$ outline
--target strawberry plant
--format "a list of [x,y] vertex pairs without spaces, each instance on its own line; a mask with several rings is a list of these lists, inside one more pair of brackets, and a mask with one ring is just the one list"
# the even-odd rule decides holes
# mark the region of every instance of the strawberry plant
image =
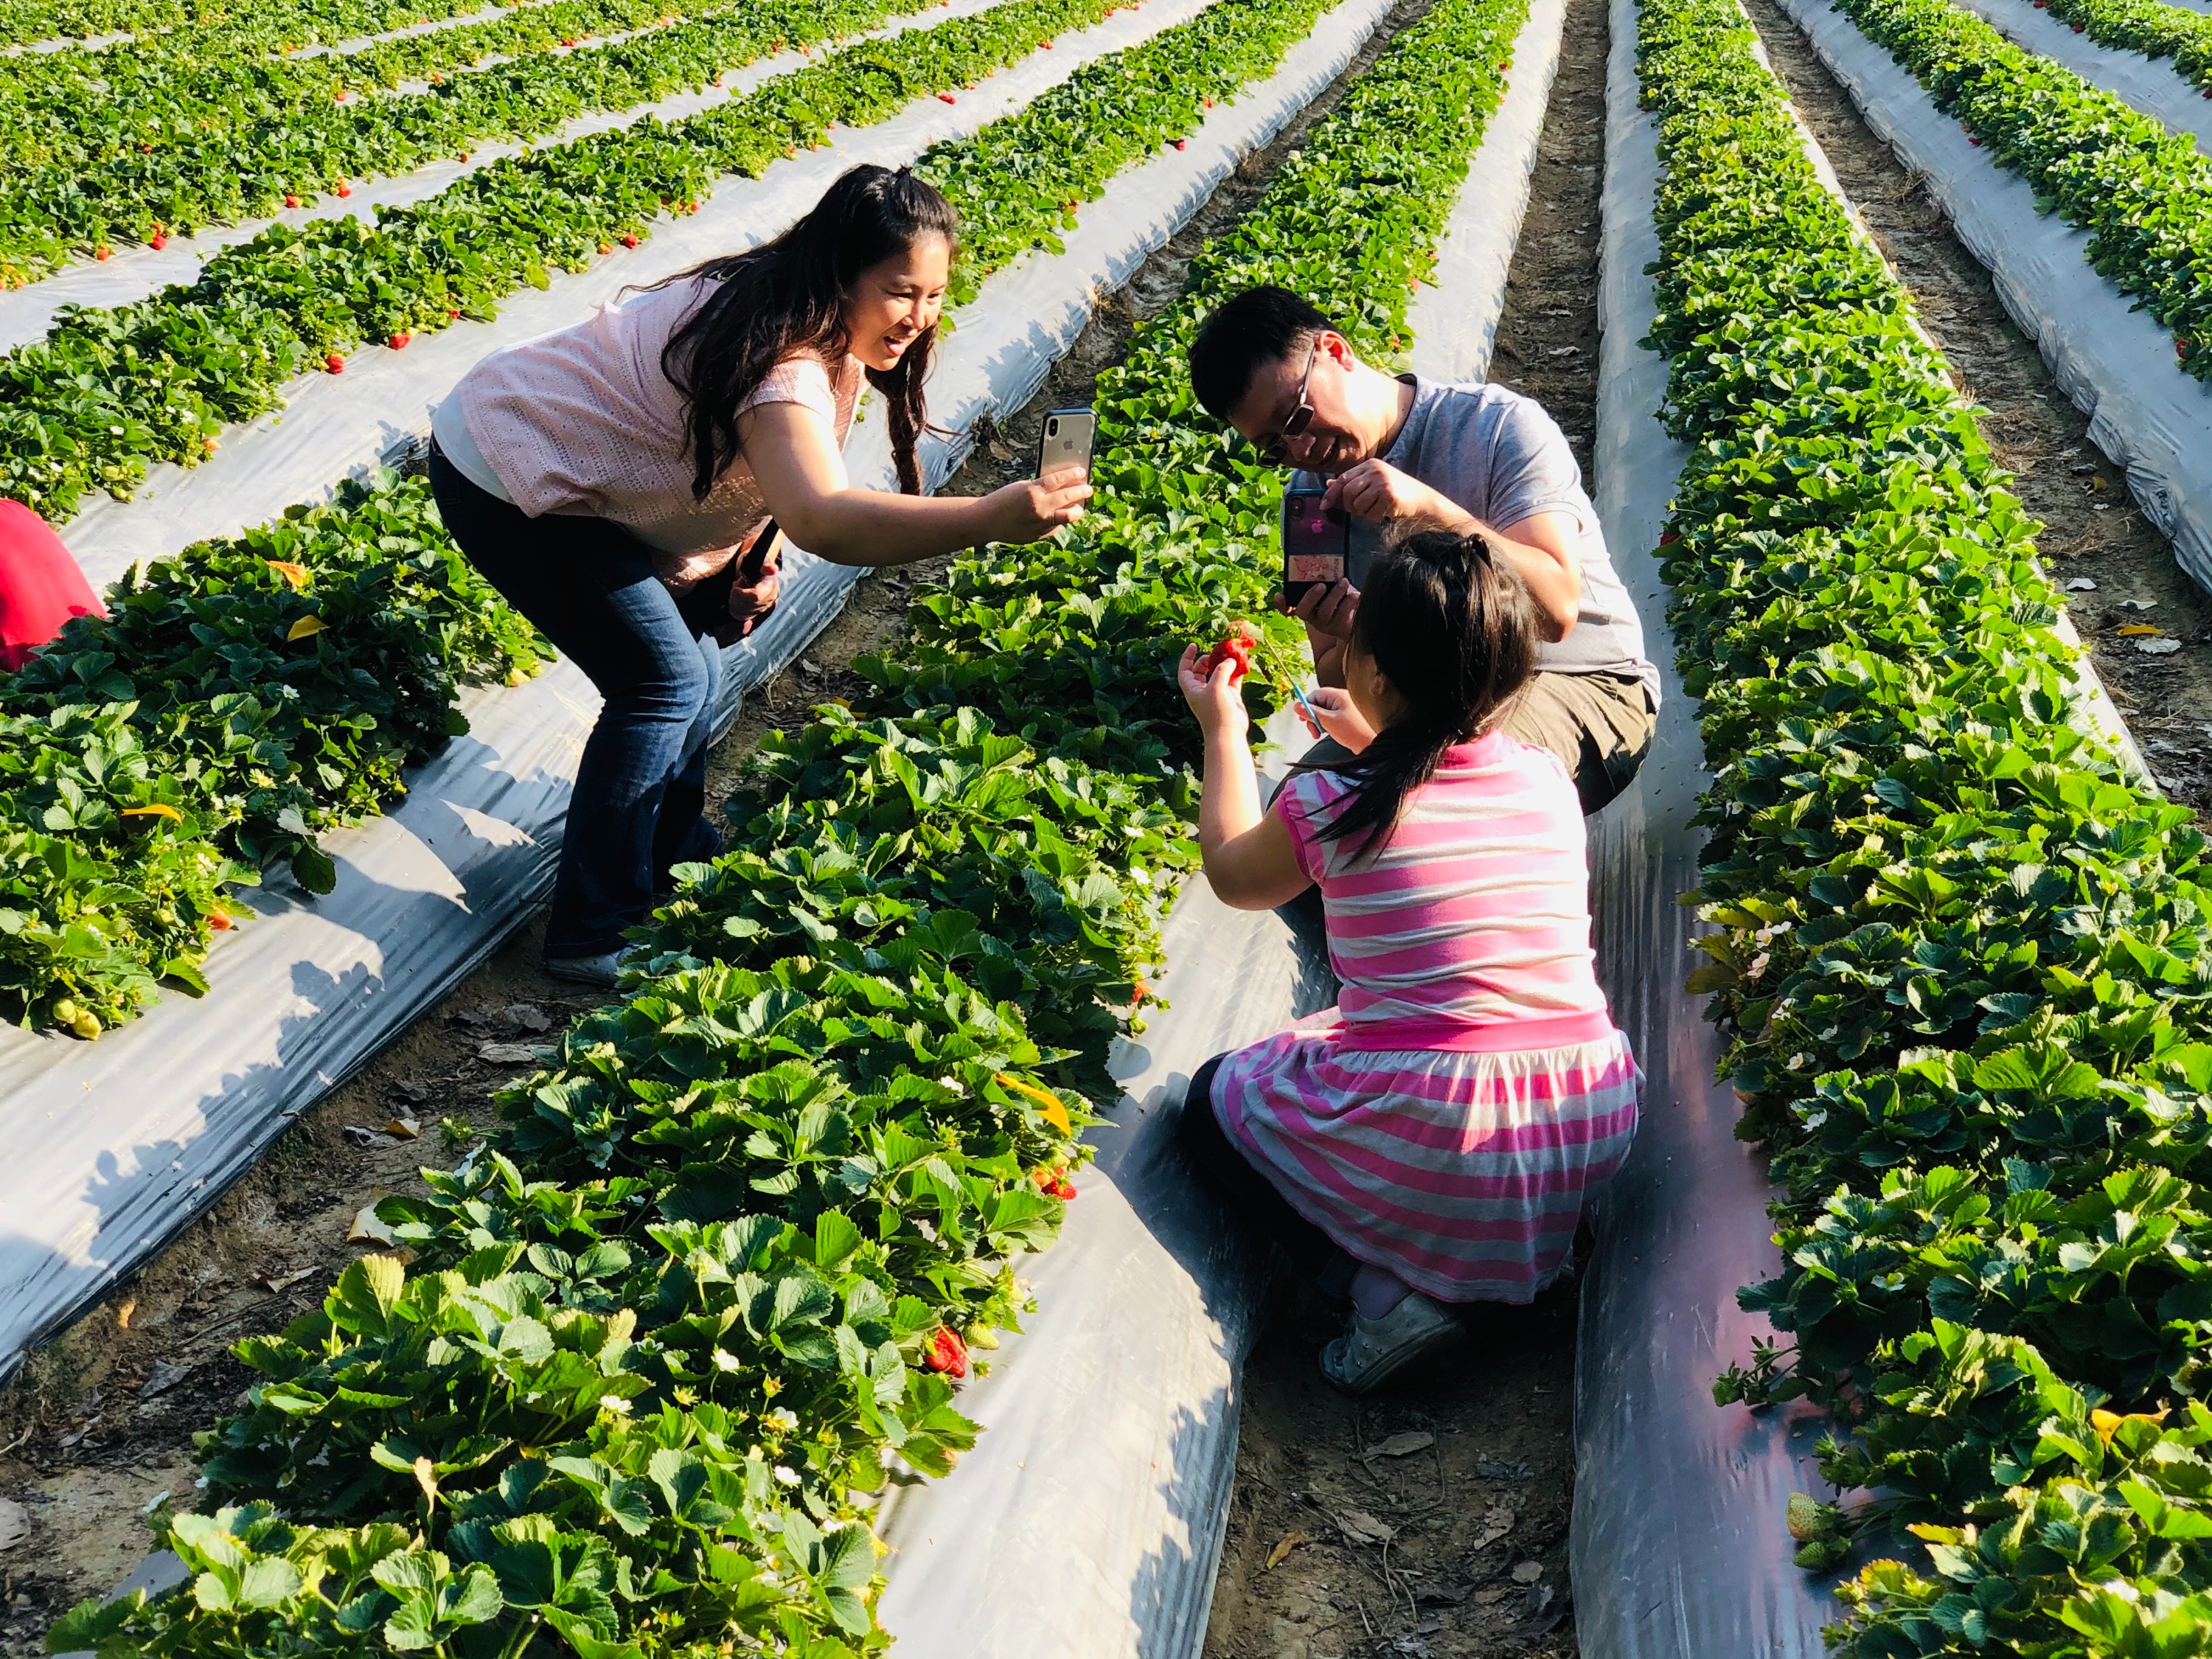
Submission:
[[[197,1575],[190,1595],[85,1603],[51,1633],[56,1648],[313,1655],[432,1645],[466,1656],[880,1652],[871,1498],[892,1477],[943,1474],[977,1434],[955,1396],[1027,1305],[1011,1257],[1048,1244],[1076,1189],[1089,1098],[1109,1093],[1092,1034],[1154,953],[1159,871],[1188,868],[1191,780],[1164,738],[1173,688],[1164,645],[1259,611],[1270,576],[1273,475],[1240,458],[1230,433],[1194,413],[1181,354],[1195,320],[1234,283],[1287,276],[1346,317],[1365,349],[1388,353],[1499,88],[1495,70],[1522,19],[1520,0],[1440,0],[1355,86],[1236,231],[1198,264],[1183,300],[1142,327],[1113,388],[1098,510],[1053,544],[968,560],[914,617],[926,675],[879,663],[873,708],[825,708],[805,732],[766,748],[732,804],[732,850],[696,869],[649,928],[629,1001],[590,1016],[541,1051],[544,1068],[503,1092],[494,1139],[379,1213],[414,1255],[351,1266],[315,1314],[239,1349],[259,1380],[204,1440],[208,1513],[164,1519],[164,1537]],[[1063,640],[1103,706],[1136,711],[1130,730],[1079,730],[1045,665]],[[1356,187],[1377,233],[1358,246],[1307,235]],[[1246,693],[1264,706],[1289,629],[1275,621]],[[1009,606],[1039,654],[1015,656],[995,631]],[[1123,642],[1153,605],[1149,652]]]
[[0,1008],[11,1018],[93,1035],[146,1006],[161,980],[197,991],[222,884],[281,860],[311,891],[329,891],[336,873],[316,835],[377,813],[404,791],[403,767],[428,757],[466,726],[456,705],[459,684],[518,682],[542,664],[544,646],[446,538],[423,481],[348,483],[331,502],[128,574],[108,592],[106,617],[79,617],[0,687],[0,716],[17,735],[0,783],[37,833],[14,842],[0,922]]
[[2039,205],[2089,233],[2084,253],[2094,267],[2173,332],[2179,366],[2198,379],[2212,380],[2212,289],[2202,274],[2212,262],[2212,165],[2187,134],[2170,134],[2162,124],[2052,62],[2016,47],[1990,25],[1944,0],[1838,0],[1838,6],[1929,90],[1939,107],[1955,117],[1997,164],[2018,173],[2033,186]]
[[2204,999],[2212,922],[2192,815],[2147,794],[2075,717],[2075,653],[2054,631],[2061,605],[2033,558],[2033,532],[1894,279],[1817,179],[1788,104],[1733,0],[1647,0],[1640,22],[1638,70],[1662,151],[1653,345],[1672,361],[1663,422],[1693,450],[1671,506],[1662,556],[1682,665],[1714,769],[1698,893],[1707,962],[1692,978],[1729,1040],[1723,1068],[1746,1104],[1740,1133],[1771,1152],[1782,1273],[1741,1296],[1784,1334],[1717,1382],[1721,1401],[1811,1398],[1834,1413],[1821,1464],[1837,1489],[1878,1493],[1841,1509],[1799,1501],[1785,1517],[1806,1567],[1829,1570],[1893,1527],[1925,1546],[1913,1565],[1877,1559],[1846,1583],[1831,1646],[1861,1659],[2002,1652],[2110,1656],[2198,1652],[2212,1620],[2205,1386],[2212,1227],[2197,1195],[2212,1115],[2212,1025]]

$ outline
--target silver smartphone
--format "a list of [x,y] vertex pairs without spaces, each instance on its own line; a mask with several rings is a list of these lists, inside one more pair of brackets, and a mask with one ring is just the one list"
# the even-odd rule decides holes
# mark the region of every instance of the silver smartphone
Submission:
[[1042,422],[1036,476],[1073,465],[1080,469],[1086,481],[1089,477],[1096,433],[1096,416],[1091,408],[1068,408],[1046,410]]

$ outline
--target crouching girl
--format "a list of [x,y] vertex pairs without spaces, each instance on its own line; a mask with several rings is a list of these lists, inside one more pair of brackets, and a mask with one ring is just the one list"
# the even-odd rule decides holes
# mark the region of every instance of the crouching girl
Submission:
[[1346,688],[1316,694],[1316,711],[1352,758],[1296,772],[1263,811],[1233,664],[1200,676],[1194,648],[1183,655],[1179,682],[1205,733],[1200,836],[1206,874],[1221,900],[1239,909],[1272,909],[1318,884],[1340,998],[1336,1010],[1202,1066],[1186,1100],[1183,1133],[1198,1164],[1310,1269],[1340,1249],[1354,1262],[1347,1329],[1322,1350],[1322,1370],[1339,1387],[1361,1394],[1462,1333],[1449,1304],[1531,1302],[1565,1267],[1585,1197],[1621,1163],[1636,1127],[1640,1072],[1593,975],[1583,823],[1575,789],[1558,758],[1498,729],[1511,700],[1534,672],[1537,635],[1528,593],[1479,537],[1415,536],[1372,567],[1346,653]]

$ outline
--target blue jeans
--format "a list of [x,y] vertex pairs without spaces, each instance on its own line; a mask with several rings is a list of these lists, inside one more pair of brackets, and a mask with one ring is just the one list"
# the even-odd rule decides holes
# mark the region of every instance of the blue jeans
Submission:
[[695,634],[656,575],[649,550],[618,524],[590,516],[530,516],[467,479],[433,446],[429,479],[447,528],[479,572],[590,678],[603,697],[603,708],[583,750],[563,837],[545,943],[546,956],[560,960],[621,950],[625,931],[646,921],[672,865],[713,858],[720,842],[704,816],[706,761],[720,672],[720,650],[711,636]]

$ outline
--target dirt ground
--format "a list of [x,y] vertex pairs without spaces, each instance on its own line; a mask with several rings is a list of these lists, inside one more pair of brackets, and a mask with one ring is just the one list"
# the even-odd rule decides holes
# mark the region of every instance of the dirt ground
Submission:
[[[1892,264],[1913,294],[1923,324],[1944,352],[1964,394],[1980,405],[1979,427],[2001,463],[2017,475],[2012,487],[2045,527],[2037,540],[2055,582],[2068,592],[2069,612],[2166,793],[2204,815],[2212,805],[2212,604],[2176,564],[2170,544],[2132,503],[2124,475],[2087,439],[2087,421],[2053,382],[2035,347],[2007,315],[1986,270],[1959,241],[1920,182],[1870,131],[1798,30],[1771,0],[1747,0],[1747,7],[1799,110]],[[2123,627],[2160,629],[2160,635],[2122,635]]]

